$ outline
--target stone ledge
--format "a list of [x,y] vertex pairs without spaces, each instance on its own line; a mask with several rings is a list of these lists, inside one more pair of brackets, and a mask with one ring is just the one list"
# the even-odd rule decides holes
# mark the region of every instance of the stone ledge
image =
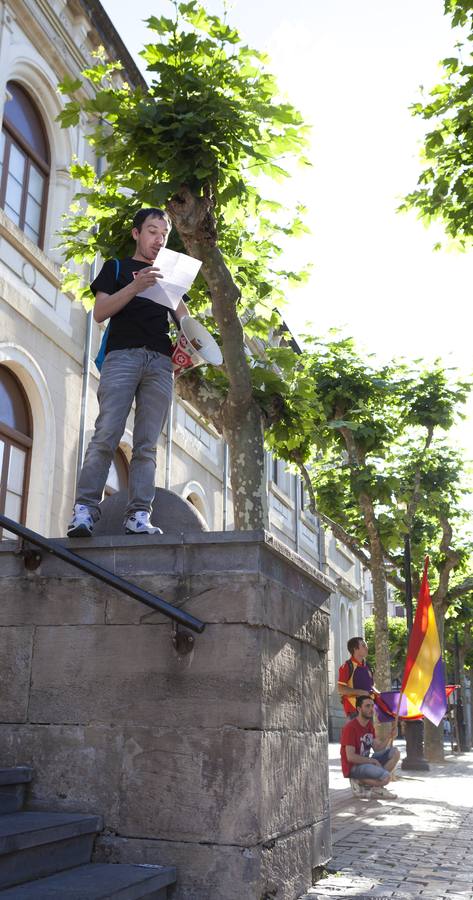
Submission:
[[[102,564],[116,574],[123,574],[123,569],[120,563],[120,555],[138,551],[135,557],[144,549],[153,551],[152,562],[149,553],[145,554],[148,564],[144,571],[139,566],[138,558],[134,559],[135,567],[125,566],[129,573],[133,567],[137,575],[152,571],[158,574],[160,569],[159,548],[174,548],[177,553],[181,548],[188,549],[216,546],[222,547],[251,545],[259,549],[264,547],[286,562],[294,569],[303,574],[330,593],[334,593],[336,589],[335,582],[268,532],[262,531],[205,532],[186,532],[153,536],[138,535],[134,536],[119,535],[72,539],[62,538],[51,539],[58,545],[86,558],[97,559],[101,551],[113,551],[113,554],[105,553],[105,560]],[[19,575],[24,573],[22,561],[15,553],[18,545],[17,541],[5,541],[0,544],[0,557],[4,554],[0,575]],[[55,560],[51,554],[43,557],[40,574],[46,575],[55,574],[52,564]],[[246,551],[244,556],[250,563],[250,571],[259,568],[255,556],[247,556]],[[61,567],[66,567],[72,575],[73,567],[57,560]],[[242,557],[238,558],[236,570],[242,571]],[[215,568],[211,565],[206,571],[219,571],[221,567]],[[209,565],[209,555],[205,554],[205,563]],[[233,567],[224,566],[226,571],[233,570]],[[67,572],[61,571],[61,575],[67,577]],[[7,564],[8,555],[13,556]]]
[[21,229],[17,227],[13,221],[0,208],[0,235],[17,250],[21,253],[24,258],[36,269],[42,273],[55,288],[59,288],[61,284],[61,274],[59,266],[40,248],[31,241]]

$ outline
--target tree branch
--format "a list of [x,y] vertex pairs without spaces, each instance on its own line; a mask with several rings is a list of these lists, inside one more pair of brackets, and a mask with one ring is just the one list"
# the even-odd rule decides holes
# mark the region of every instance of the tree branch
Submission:
[[446,515],[440,514],[439,519],[442,529],[442,539],[440,545],[440,552],[444,554],[445,560],[439,571],[439,583],[432,599],[446,611],[448,604],[447,598],[448,594],[448,585],[451,571],[460,563],[460,554],[451,547],[451,542],[453,533],[453,529]]
[[[415,472],[412,496],[407,506],[406,515],[406,522],[409,532],[410,532],[414,516],[418,506],[420,498],[420,484],[422,475],[420,461]],[[423,451],[424,454],[428,449],[433,438],[434,426],[430,425],[427,430],[427,434]]]
[[208,383],[196,369],[176,379],[175,386],[175,391],[178,396],[189,403],[206,419],[214,426],[220,435],[222,434],[222,404],[225,400],[219,390]]
[[449,602],[449,603],[455,599],[471,592],[473,592],[473,576],[470,576],[462,582],[452,587],[448,592],[446,598]]

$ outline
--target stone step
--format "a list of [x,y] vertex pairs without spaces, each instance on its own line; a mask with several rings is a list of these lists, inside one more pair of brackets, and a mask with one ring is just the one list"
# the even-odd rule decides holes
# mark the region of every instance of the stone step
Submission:
[[66,869],[79,866],[90,861],[95,834],[102,828],[102,821],[99,816],[53,812],[32,812],[26,811],[0,816],[0,889],[43,877]]
[[31,781],[33,773],[32,768],[25,766],[18,766],[10,768],[0,768],[0,815],[8,814],[18,812],[23,808],[27,784]]
[[94,864],[90,863],[39,880],[0,891],[0,900],[106,900],[167,900],[167,886],[175,882],[176,875],[174,867],[116,864]]

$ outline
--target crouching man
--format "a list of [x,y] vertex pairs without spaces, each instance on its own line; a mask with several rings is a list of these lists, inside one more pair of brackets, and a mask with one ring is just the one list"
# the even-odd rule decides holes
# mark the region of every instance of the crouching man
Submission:
[[344,726],[341,736],[341,762],[344,776],[349,778],[354,796],[361,797],[395,799],[397,795],[389,791],[385,787],[388,783],[400,757],[399,750],[389,745],[396,732],[396,724],[393,723],[391,734],[384,740],[376,738],[373,724],[374,708],[373,700],[366,696],[358,696],[355,701],[357,716]]

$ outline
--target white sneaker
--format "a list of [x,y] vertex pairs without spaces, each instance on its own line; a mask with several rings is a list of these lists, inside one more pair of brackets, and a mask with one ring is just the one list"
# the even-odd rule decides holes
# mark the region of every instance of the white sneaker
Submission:
[[397,794],[389,790],[384,787],[373,787],[370,792],[371,798],[376,799],[397,799]]
[[94,525],[94,520],[87,506],[80,504],[75,504],[73,512],[73,517],[68,527],[67,534],[68,537],[78,537],[91,536]]
[[352,791],[353,795],[358,798],[369,798],[370,792],[368,786],[361,784],[358,780],[354,779],[350,779],[350,784]]
[[125,523],[125,528],[126,534],[163,534],[162,530],[158,527],[151,524],[148,511],[140,510],[131,514]]

